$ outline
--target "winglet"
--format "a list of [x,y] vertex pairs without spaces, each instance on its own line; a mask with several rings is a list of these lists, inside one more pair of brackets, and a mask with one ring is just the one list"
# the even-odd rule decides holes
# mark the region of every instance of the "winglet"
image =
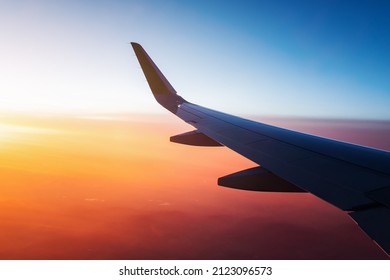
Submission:
[[152,60],[140,44],[134,42],[130,42],[133,48],[139,62],[152,92],[157,101],[164,107],[170,111],[176,113],[178,105],[186,101],[176,94],[176,90],[172,86]]

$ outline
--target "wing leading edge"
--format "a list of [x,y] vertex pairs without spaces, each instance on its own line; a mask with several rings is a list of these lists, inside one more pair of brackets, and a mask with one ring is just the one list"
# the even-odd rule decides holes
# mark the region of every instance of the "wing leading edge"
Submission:
[[248,158],[261,166],[242,171],[220,178],[217,184],[228,187],[256,191],[309,192],[347,212],[358,224],[386,253],[390,255],[390,156],[389,152],[338,141],[306,134],[248,120],[216,111],[191,103],[180,97],[142,47],[136,43],[131,43],[148,83],[155,98],[161,105],[183,120],[196,128],[194,131],[171,137],[171,141],[185,144],[201,146],[225,146]]

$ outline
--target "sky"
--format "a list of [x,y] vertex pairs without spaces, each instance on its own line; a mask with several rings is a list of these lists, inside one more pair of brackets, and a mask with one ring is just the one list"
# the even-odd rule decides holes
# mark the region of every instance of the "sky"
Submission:
[[226,148],[199,148],[170,143],[168,137],[194,129],[163,109],[154,99],[129,42],[134,40],[144,47],[180,95],[190,102],[283,127],[386,150],[390,150],[390,54],[390,3],[375,1],[314,1],[187,1],[0,1],[0,230],[0,259],[384,259],[389,258],[358,227],[345,213],[310,194],[282,194],[239,191],[217,186],[217,178],[255,166],[252,162]]
[[388,1],[333,1],[171,1],[22,1],[0,1],[0,35],[2,39],[0,58],[0,111],[36,112],[162,112],[162,108],[155,104],[129,42],[140,42],[181,96],[192,102],[238,115],[271,115],[361,119],[390,119],[390,56],[388,50],[390,46],[390,5]]

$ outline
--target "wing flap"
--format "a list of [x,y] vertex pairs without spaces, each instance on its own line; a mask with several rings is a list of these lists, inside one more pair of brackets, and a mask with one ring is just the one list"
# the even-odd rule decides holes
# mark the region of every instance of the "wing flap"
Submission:
[[383,207],[379,207],[365,210],[352,212],[350,215],[357,223],[376,243],[380,245],[385,252],[390,253],[390,209]]

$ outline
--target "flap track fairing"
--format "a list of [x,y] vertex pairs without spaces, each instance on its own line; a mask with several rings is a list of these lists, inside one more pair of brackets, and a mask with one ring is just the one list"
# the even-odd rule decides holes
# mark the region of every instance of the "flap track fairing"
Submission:
[[223,146],[223,145],[202,133],[197,130],[193,130],[195,131],[192,131],[170,137],[170,141],[173,142],[187,145],[200,146]]
[[293,184],[270,172],[262,167],[258,166],[225,176],[218,179],[218,185],[231,188],[238,189],[254,191],[273,192],[307,192]]

